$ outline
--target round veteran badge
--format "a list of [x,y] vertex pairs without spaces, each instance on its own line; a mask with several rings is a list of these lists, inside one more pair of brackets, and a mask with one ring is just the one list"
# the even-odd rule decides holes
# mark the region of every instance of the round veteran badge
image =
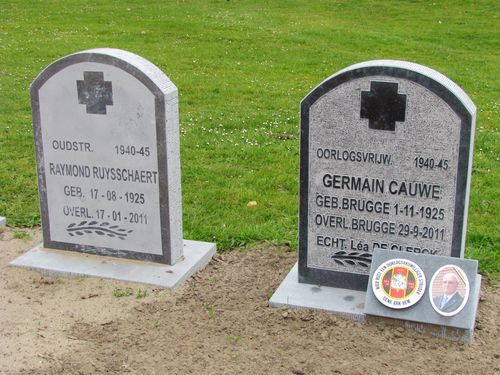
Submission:
[[406,259],[391,259],[381,264],[376,270],[372,279],[372,289],[376,297],[381,303],[390,308],[397,309],[407,308],[417,303],[423,295],[425,290],[426,284],[425,275],[419,266],[415,263]]

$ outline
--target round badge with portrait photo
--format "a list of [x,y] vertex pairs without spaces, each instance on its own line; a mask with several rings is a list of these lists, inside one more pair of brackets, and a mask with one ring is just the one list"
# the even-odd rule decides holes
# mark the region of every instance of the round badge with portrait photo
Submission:
[[453,265],[445,265],[437,270],[434,274],[431,280],[429,294],[431,304],[436,312],[443,316],[453,316],[459,313],[465,306],[468,300],[470,288],[468,279],[465,273],[460,267]]
[[421,268],[415,263],[406,259],[392,259],[381,264],[376,270],[372,279],[372,290],[377,299],[384,305],[393,309],[400,309],[407,308],[414,305],[420,300],[424,293],[426,284],[425,276]]

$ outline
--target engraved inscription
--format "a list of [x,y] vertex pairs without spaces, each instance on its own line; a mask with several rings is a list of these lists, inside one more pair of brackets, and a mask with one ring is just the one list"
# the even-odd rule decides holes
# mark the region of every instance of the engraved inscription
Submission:
[[[44,86],[40,93],[40,99],[46,109],[41,114],[44,149],[44,168],[51,241],[63,244],[75,244],[78,251],[83,247],[98,249],[107,249],[146,254],[163,255],[160,206],[160,176],[158,156],[154,96],[147,87],[127,73],[112,66],[94,63],[84,63],[67,69]],[[75,81],[79,100],[65,93],[75,88]],[[137,112],[140,107],[143,115],[138,119]],[[81,105],[85,105],[86,111],[82,111]]]
[[[389,82],[376,78],[348,82],[325,94],[312,105],[309,111],[309,143],[308,236],[308,267],[368,275],[373,249],[378,248],[436,255],[448,255],[451,250],[456,188],[455,178],[459,137],[459,118],[442,102],[423,88],[409,81]],[[441,142],[439,137],[446,137],[447,143]],[[327,127],[323,119],[330,118]],[[367,118],[369,126],[362,126]],[[352,113],[357,107],[358,113]],[[359,93],[357,97],[352,92]]]

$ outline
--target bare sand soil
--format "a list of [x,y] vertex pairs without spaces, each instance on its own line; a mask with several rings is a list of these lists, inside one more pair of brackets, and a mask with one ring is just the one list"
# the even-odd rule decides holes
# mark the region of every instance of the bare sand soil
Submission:
[[[236,251],[217,256],[208,267],[173,292],[125,282],[90,278],[69,279],[45,277],[36,272],[9,267],[8,262],[42,240],[39,229],[29,230],[29,239],[16,239],[11,229],[0,232],[0,374],[7,374],[328,374],[500,374],[500,346],[499,323],[500,291],[487,283],[483,283],[475,340],[471,345],[450,342],[385,325],[353,322],[331,314],[309,311],[294,311],[268,308],[267,301],[296,260],[296,254],[283,247],[275,247],[265,243],[251,251]],[[118,292],[128,290],[132,295],[117,297]],[[147,296],[139,298],[145,289]]]

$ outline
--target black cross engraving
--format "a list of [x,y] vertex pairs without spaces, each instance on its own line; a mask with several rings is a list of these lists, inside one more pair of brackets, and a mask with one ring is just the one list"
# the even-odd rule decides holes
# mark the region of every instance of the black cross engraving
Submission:
[[406,95],[402,94],[398,94],[398,83],[382,82],[372,81],[370,87],[370,91],[361,91],[361,103],[360,118],[369,119],[369,128],[372,129],[395,131],[395,121],[404,122],[406,109]]
[[113,105],[112,90],[112,81],[104,81],[103,72],[84,72],[84,80],[77,80],[77,88],[79,104],[86,104],[86,112],[89,114],[106,114],[106,105]]

